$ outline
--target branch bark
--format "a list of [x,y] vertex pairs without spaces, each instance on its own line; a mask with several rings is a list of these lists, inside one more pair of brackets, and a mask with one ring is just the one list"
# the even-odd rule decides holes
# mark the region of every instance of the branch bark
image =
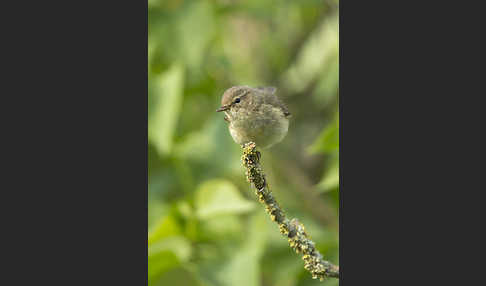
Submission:
[[290,247],[295,251],[302,254],[302,258],[304,261],[304,268],[312,273],[312,278],[322,280],[327,277],[339,278],[339,267],[323,259],[323,257],[315,247],[315,243],[310,239],[303,226],[296,218],[289,220],[273,196],[266,181],[264,173],[260,163],[261,153],[257,151],[255,143],[249,142],[243,146],[243,152],[242,161],[246,171],[247,180],[254,186],[256,194],[259,200],[265,207],[266,211],[270,216],[272,220],[276,222],[279,226],[280,233],[287,237]]

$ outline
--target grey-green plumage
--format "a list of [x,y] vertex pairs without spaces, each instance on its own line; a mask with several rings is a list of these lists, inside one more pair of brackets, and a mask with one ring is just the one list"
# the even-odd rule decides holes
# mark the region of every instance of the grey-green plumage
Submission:
[[221,103],[221,107],[217,111],[225,111],[225,120],[229,122],[229,130],[231,135],[235,142],[242,145],[251,141],[255,142],[260,148],[267,148],[281,141],[287,133],[290,113],[285,105],[276,95],[276,88],[272,87],[260,87],[254,88],[247,86],[236,86],[230,88],[224,92]]

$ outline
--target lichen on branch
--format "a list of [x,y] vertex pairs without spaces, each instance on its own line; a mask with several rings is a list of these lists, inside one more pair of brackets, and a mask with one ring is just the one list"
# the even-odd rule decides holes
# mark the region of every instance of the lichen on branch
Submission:
[[259,200],[265,207],[266,211],[270,216],[272,220],[276,222],[279,226],[280,233],[288,238],[289,245],[296,252],[301,254],[304,261],[304,268],[312,273],[312,278],[322,280],[327,277],[339,278],[339,266],[334,265],[329,262],[324,260],[323,257],[315,247],[315,243],[311,240],[304,227],[296,218],[289,220],[273,196],[270,190],[260,163],[261,153],[257,151],[255,143],[249,142],[243,146],[243,150],[242,161],[246,171],[247,180],[254,186],[256,194]]

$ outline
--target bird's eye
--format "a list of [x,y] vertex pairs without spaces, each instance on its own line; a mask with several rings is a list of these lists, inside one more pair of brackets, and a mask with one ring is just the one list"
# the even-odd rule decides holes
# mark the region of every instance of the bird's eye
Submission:
[[238,99],[235,99],[234,103],[239,103],[240,102],[240,98],[236,98]]

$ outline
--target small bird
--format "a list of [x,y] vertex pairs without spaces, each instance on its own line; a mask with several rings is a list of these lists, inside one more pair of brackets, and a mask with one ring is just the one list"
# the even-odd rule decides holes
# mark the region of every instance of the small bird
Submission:
[[260,87],[254,88],[247,86],[235,86],[226,90],[222,96],[221,107],[215,111],[220,112],[224,111],[225,115],[224,119],[229,123],[229,130],[232,137],[235,142],[242,145],[251,141],[261,148],[268,148],[279,142],[286,136],[288,129],[290,113],[285,105],[276,95],[276,87]]

